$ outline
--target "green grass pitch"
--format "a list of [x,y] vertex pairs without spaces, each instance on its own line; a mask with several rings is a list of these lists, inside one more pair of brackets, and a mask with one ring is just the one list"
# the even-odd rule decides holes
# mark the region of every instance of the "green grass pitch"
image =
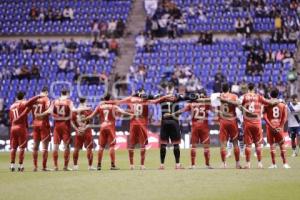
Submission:
[[[85,152],[80,152],[79,164],[80,166],[80,171],[66,172],[61,171],[57,172],[32,172],[32,161],[31,154],[27,153],[25,159],[25,172],[21,173],[15,172],[13,173],[8,171],[9,161],[9,153],[0,153],[0,200],[32,200],[37,199],[48,200],[64,200],[66,199],[77,200],[107,199],[112,200],[118,199],[127,200],[143,199],[144,200],[170,200],[229,199],[260,199],[264,200],[268,199],[293,200],[299,199],[300,195],[300,157],[290,158],[291,153],[289,149],[288,154],[288,161],[292,168],[287,170],[282,169],[282,165],[278,150],[277,151],[277,163],[280,169],[267,169],[270,163],[269,149],[264,149],[264,169],[256,169],[257,160],[252,155],[252,163],[253,169],[247,170],[239,170],[233,169],[234,165],[234,157],[228,158],[229,169],[218,169],[220,163],[219,148],[211,148],[211,165],[217,169],[210,170],[204,169],[203,150],[198,148],[197,155],[197,162],[200,169],[192,170],[174,170],[174,160],[172,150],[168,150],[166,161],[166,170],[162,171],[156,169],[159,167],[159,150],[150,150],[147,152],[146,163],[147,170],[142,171],[137,169],[133,171],[129,170],[128,157],[127,151],[117,151],[117,165],[123,170],[117,171],[110,171],[108,153],[106,152],[104,156],[103,170],[91,172],[87,171],[87,164]],[[181,154],[182,162],[186,168],[190,165],[190,159],[189,150],[182,150]],[[135,151],[135,160],[137,164],[139,160],[139,151]],[[50,152],[49,157],[49,167],[52,167],[52,156]],[[60,167],[62,164],[62,154],[60,154],[59,161]],[[39,165],[41,161],[41,155],[39,155]],[[94,157],[95,162],[97,158],[95,152]],[[244,164],[244,158],[242,158],[242,164]]]

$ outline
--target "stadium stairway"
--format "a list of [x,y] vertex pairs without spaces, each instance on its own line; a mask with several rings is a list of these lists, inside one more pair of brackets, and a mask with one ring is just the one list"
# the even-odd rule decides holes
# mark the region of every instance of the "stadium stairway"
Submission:
[[125,32],[127,33],[120,41],[120,51],[121,55],[118,59],[116,63],[116,68],[115,73],[117,73],[120,75],[125,75],[129,72],[129,68],[132,64],[136,49],[135,46],[135,38],[138,33],[142,30],[144,29],[145,22],[146,18],[146,13],[145,13],[143,1],[139,0],[134,0],[133,2],[132,9],[131,13],[129,17],[129,22]]

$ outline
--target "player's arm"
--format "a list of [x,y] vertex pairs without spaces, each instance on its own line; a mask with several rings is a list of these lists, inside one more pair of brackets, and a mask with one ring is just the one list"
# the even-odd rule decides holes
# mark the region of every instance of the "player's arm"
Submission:
[[240,106],[241,104],[239,101],[235,100],[223,99],[225,98],[220,97],[221,104],[222,103],[226,103],[236,106]]
[[211,103],[211,99],[208,97],[204,97],[206,98],[199,98],[195,100],[196,102],[205,103]]
[[257,114],[252,112],[244,106],[240,105],[239,107],[242,112],[247,114],[248,116],[253,117],[258,117]]
[[38,114],[36,114],[37,119],[38,118],[41,118],[46,116],[52,113],[53,111],[54,106],[54,102],[53,102],[51,103],[50,104],[50,105],[47,110],[42,113]]
[[81,120],[86,121],[87,121],[93,118],[98,112],[98,110],[99,106],[97,106],[95,110],[89,115]]
[[127,96],[129,97],[125,97],[124,99],[116,100],[110,100],[115,104],[119,104],[117,105],[122,104],[128,104],[130,102],[131,96]]
[[171,114],[170,113],[166,113],[165,112],[164,117],[171,117],[171,116],[175,117],[183,113],[191,110],[191,108],[190,104],[187,104],[185,107]]
[[280,124],[278,128],[277,129],[276,128],[277,132],[281,132],[284,128],[285,122],[286,124],[288,114],[286,113],[288,113],[286,104],[284,107],[284,108],[281,118]]
[[262,104],[268,106],[266,105],[274,106],[278,104],[279,103],[281,102],[277,99],[267,99],[261,96],[260,95],[260,99],[259,99]]
[[25,106],[26,107],[30,107],[34,104],[35,104],[38,99],[44,96],[42,95],[39,95],[35,96],[26,101]]
[[270,127],[274,130],[276,130],[276,129],[272,124],[268,118],[266,111],[263,116],[265,121],[269,127]]
[[175,101],[176,99],[177,98],[172,95],[165,95],[167,96],[163,96],[156,99],[149,100],[147,101],[151,104],[156,104],[161,103],[167,100],[170,101]]
[[126,111],[119,107],[119,106],[116,105],[114,106],[117,112],[121,114],[132,116],[134,116],[134,114]]

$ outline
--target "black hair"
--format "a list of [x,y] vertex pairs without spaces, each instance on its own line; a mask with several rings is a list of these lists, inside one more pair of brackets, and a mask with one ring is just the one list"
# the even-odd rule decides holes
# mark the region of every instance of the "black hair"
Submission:
[[298,98],[298,95],[296,94],[294,94],[290,97],[294,100]]
[[79,99],[79,101],[81,104],[86,102],[86,98],[83,98],[83,97]]
[[254,91],[255,85],[253,83],[249,83],[248,85],[248,89],[252,91],[253,89]]
[[70,92],[65,88],[63,88],[61,91],[61,95],[66,95]]
[[222,83],[222,92],[228,92],[229,90],[229,84],[228,83],[224,83],[223,85]]
[[102,98],[106,101],[109,101],[111,99],[111,95],[108,93]]
[[48,90],[49,92],[48,87],[47,88],[46,86],[42,88],[42,92],[48,92]]
[[21,100],[24,99],[25,93],[23,91],[19,91],[16,95],[17,100]]
[[270,93],[270,96],[273,98],[277,98],[279,94],[279,90],[277,88],[273,88]]

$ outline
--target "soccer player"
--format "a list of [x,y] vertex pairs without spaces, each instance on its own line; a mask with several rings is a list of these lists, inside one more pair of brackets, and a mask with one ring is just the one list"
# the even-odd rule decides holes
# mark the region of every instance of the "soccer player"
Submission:
[[182,165],[180,163],[180,147],[179,145],[181,141],[180,127],[179,126],[178,115],[173,115],[173,113],[178,111],[180,109],[179,106],[178,102],[186,99],[180,96],[175,97],[174,94],[174,88],[171,84],[166,87],[166,97],[173,95],[173,98],[163,98],[157,101],[157,103],[160,103],[161,107],[161,113],[162,111],[161,117],[162,117],[161,121],[160,140],[160,162],[161,160],[160,168],[158,168],[162,170],[165,169],[164,165],[166,153],[166,147],[170,140],[173,146],[173,150],[176,166],[175,164],[175,169],[184,169]]
[[40,115],[37,115],[41,117],[42,117],[51,113],[54,120],[54,143],[53,154],[54,166],[55,166],[54,170],[57,171],[59,170],[58,165],[58,156],[59,144],[60,144],[62,140],[64,144],[64,166],[63,170],[66,171],[72,171],[68,167],[70,155],[71,132],[71,127],[72,111],[74,108],[73,103],[69,98],[69,92],[66,88],[61,90],[61,95],[58,99],[54,100],[49,109]]
[[[297,95],[292,95],[292,101],[287,104],[288,108],[288,132],[291,139],[293,152],[292,155],[292,157],[294,157],[298,155],[298,152],[300,147],[300,119],[299,115],[300,113],[300,102],[299,104]],[[297,152],[296,144],[296,138],[298,138],[298,142],[297,143],[299,146],[298,150]]]
[[24,99],[25,94],[22,92],[18,92],[16,96],[16,100],[11,106],[9,112],[9,117],[11,125],[10,134],[11,162],[10,170],[15,172],[15,159],[17,150],[19,147],[19,164],[18,171],[24,171],[23,161],[24,159],[24,153],[26,146],[27,148],[27,143],[28,131],[27,133],[28,125],[27,116],[31,109],[31,106],[42,96],[36,96],[27,101],[27,100]]
[[[281,153],[281,157],[283,162],[283,168],[287,169],[291,167],[287,164],[286,157],[286,152],[284,136],[284,126],[287,120],[287,106],[283,103],[278,103],[277,105],[269,106],[265,106],[264,109],[264,118],[266,122],[267,134],[267,138],[268,142],[270,145],[270,151],[272,160],[272,164],[269,168],[273,169],[278,167],[277,166],[275,161],[276,147],[276,143],[279,145]],[[279,94],[277,87],[270,92],[271,99],[276,100]]]
[[[191,157],[191,165],[190,169],[195,169],[196,167],[196,152],[198,143],[203,144],[204,152],[205,164],[207,169],[213,169],[210,165],[210,138],[209,134],[208,115],[211,108],[210,102],[204,102],[206,101],[199,102],[195,101],[188,102],[184,108],[172,114],[175,116],[182,113],[189,111],[191,112],[192,120],[192,124],[191,139],[190,141],[191,145],[191,149],[190,153]],[[205,98],[206,98],[206,93],[203,89],[199,94],[197,100],[199,101]]]
[[84,121],[83,119],[91,114],[92,112],[91,108],[86,105],[86,99],[84,98],[80,98],[80,103],[77,109],[73,111],[71,124],[74,129],[75,129],[76,133],[74,145],[73,160],[74,167],[73,168],[74,172],[79,170],[78,162],[79,152],[82,148],[83,144],[87,150],[88,170],[92,171],[97,169],[92,166],[93,160],[93,139],[91,127],[89,125],[89,121]]
[[245,168],[248,169],[251,167],[250,161],[251,153],[251,146],[254,142],[256,151],[258,163],[258,168],[263,168],[263,165],[261,161],[262,157],[262,151],[261,146],[263,139],[261,122],[262,108],[263,105],[267,106],[268,105],[275,105],[279,102],[278,101],[268,100],[258,94],[255,93],[255,87],[253,83],[249,83],[248,86],[248,93],[246,93],[243,97],[242,105],[250,112],[244,112],[244,139],[246,147],[245,152],[246,160],[246,164]]
[[48,88],[44,87],[41,92],[40,94],[42,97],[36,101],[36,103],[32,106],[33,126],[33,138],[34,142],[33,149],[33,161],[34,167],[33,171],[37,172],[38,168],[38,164],[37,166],[38,158],[38,152],[40,143],[42,143],[42,170],[44,171],[48,171],[52,170],[47,168],[48,150],[48,145],[51,140],[50,131],[49,115],[46,115],[42,117],[38,117],[36,116],[44,112],[49,109],[50,105],[50,101],[48,97]]
[[126,112],[116,105],[115,104],[114,106],[115,102],[110,100],[111,97],[109,93],[104,97],[104,101],[101,102],[94,111],[94,112],[85,118],[84,120],[89,120],[93,118],[96,114],[98,114],[101,122],[100,133],[98,142],[99,146],[98,157],[98,161],[97,170],[101,170],[102,164],[103,153],[106,145],[109,145],[109,151],[111,162],[111,170],[119,170],[118,166],[116,168],[115,157],[116,133],[115,122],[117,114],[123,114],[130,115],[130,113]]
[[231,140],[233,144],[236,163],[236,168],[241,169],[241,166],[239,160],[240,155],[240,151],[238,143],[238,139],[239,133],[237,124],[236,109],[237,105],[231,104],[226,102],[228,101],[235,102],[238,104],[238,99],[237,95],[234,94],[229,92],[229,85],[227,84],[223,84],[222,87],[222,92],[220,95],[220,99],[221,103],[219,117],[220,128],[220,132],[219,137],[221,145],[220,151],[222,162],[222,168],[226,168],[227,167],[226,160],[226,148],[228,140]]

